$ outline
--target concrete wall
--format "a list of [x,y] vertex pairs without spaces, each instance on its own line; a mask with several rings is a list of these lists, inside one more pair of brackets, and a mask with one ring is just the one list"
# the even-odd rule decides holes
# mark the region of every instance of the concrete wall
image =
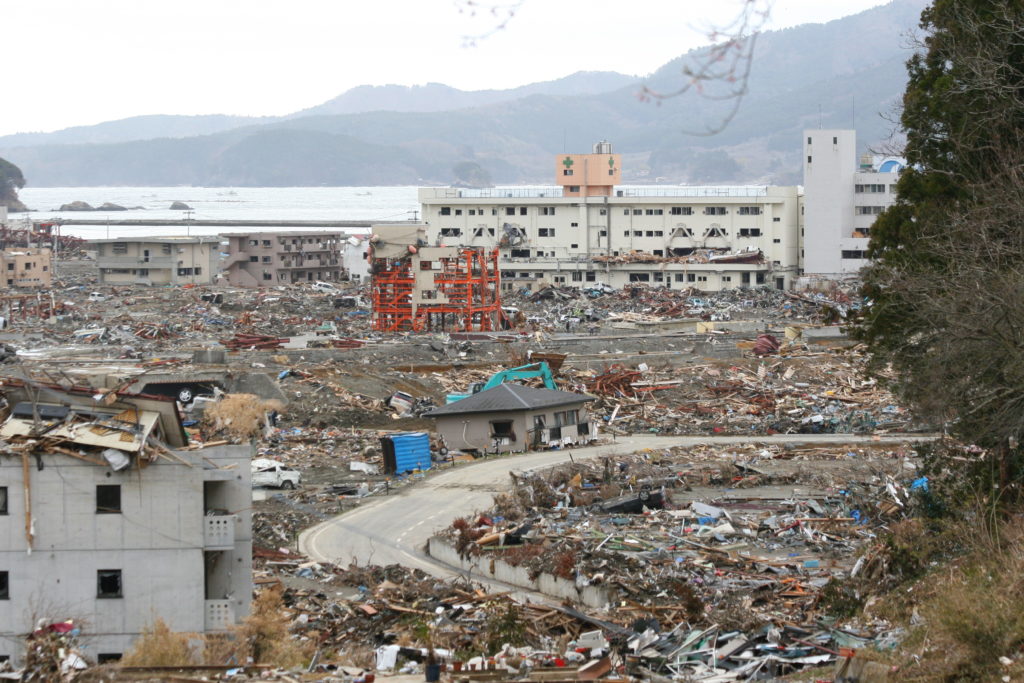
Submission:
[[280,232],[226,233],[222,236],[228,239],[228,256],[223,265],[228,282],[231,286],[252,287],[274,286],[301,282],[326,281],[337,281],[341,279],[343,268],[341,257],[342,251],[342,234],[336,232],[319,231],[315,232]]
[[548,574],[542,574],[532,581],[529,576],[529,569],[525,567],[515,567],[486,553],[476,557],[462,558],[447,539],[435,536],[428,540],[428,551],[429,555],[446,564],[456,567],[469,574],[471,578],[478,576],[485,576],[515,586],[542,593],[546,595],[589,607],[599,609],[605,608],[611,601],[610,593],[602,586],[577,586],[575,582]]
[[51,250],[47,248],[19,248],[0,250],[0,289],[15,287],[49,287],[52,280],[52,263]]
[[189,238],[185,237],[135,239],[93,240],[92,245],[96,250],[97,268],[100,282],[106,284],[141,284],[154,285],[211,284],[217,276],[220,254],[219,240],[206,237]]
[[[82,624],[85,652],[94,657],[100,653],[123,653],[142,629],[160,615],[174,631],[203,632],[207,599],[229,599],[237,619],[248,613],[252,588],[251,565],[251,487],[248,463],[252,451],[247,445],[203,450],[202,456],[221,465],[234,465],[231,469],[212,469],[197,453],[180,452],[192,467],[161,459],[140,470],[133,467],[121,472],[58,454],[32,459],[29,476],[34,538],[30,552],[25,533],[25,502],[21,458],[0,457],[0,487],[8,487],[8,515],[0,515],[0,571],[8,571],[11,598],[0,602],[0,654],[19,658],[24,647],[21,635],[34,629],[37,618],[52,621],[73,619]],[[204,534],[206,504],[234,514],[234,549],[214,552],[225,572],[220,575],[217,595],[207,595],[206,566],[214,553],[206,549]],[[98,598],[97,570],[121,569],[123,598]],[[99,514],[96,509],[96,485],[121,486],[121,513]],[[204,481],[218,480],[209,500],[204,502]]]

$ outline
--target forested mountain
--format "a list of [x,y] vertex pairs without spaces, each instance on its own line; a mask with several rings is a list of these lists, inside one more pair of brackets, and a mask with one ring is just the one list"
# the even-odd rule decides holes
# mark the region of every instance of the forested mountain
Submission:
[[[798,183],[801,129],[815,127],[856,127],[862,147],[884,144],[893,126],[889,121],[904,86],[908,39],[927,0],[895,0],[889,4],[824,24],[811,24],[763,34],[759,39],[749,90],[737,115],[722,132],[712,136],[692,135],[718,125],[728,104],[689,95],[665,100],[661,105],[637,101],[639,82],[621,74],[585,73],[511,90],[468,93],[437,84],[414,88],[395,86],[356,88],[322,105],[284,118],[229,120],[234,117],[142,117],[42,135],[25,145],[25,136],[0,137],[0,155],[19,165],[32,185],[353,185],[451,183],[458,164],[474,162],[496,183],[551,182],[551,155],[565,150],[587,150],[595,140],[609,139],[624,158],[624,181]],[[656,91],[669,92],[681,85],[683,64],[701,55],[697,50],[672,61],[641,81]],[[134,133],[114,125],[131,123]]]

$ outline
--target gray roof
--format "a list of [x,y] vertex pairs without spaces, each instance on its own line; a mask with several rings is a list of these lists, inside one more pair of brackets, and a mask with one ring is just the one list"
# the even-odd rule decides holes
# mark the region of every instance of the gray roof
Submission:
[[455,402],[424,413],[424,417],[438,417],[450,415],[491,412],[520,411],[583,403],[595,400],[591,396],[575,393],[534,388],[510,383],[506,383]]

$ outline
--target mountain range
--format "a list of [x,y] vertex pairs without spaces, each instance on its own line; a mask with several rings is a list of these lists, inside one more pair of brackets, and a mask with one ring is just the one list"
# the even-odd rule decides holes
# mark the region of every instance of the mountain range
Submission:
[[[881,148],[891,136],[906,76],[904,63],[910,55],[908,38],[928,0],[894,0],[888,4],[823,24],[808,24],[759,35],[746,93],[735,116],[729,119],[730,100],[720,101],[690,93],[653,102],[637,98],[642,87],[668,94],[684,84],[683,69],[707,54],[707,48],[690,51],[643,78],[610,72],[581,72],[555,80],[504,90],[464,91],[437,83],[411,87],[393,85],[356,87],[321,105],[282,117],[194,116],[143,116],[47,133],[25,133],[0,137],[0,156],[18,165],[32,186],[130,185],[275,186],[428,184],[551,183],[552,154],[589,149],[595,141],[607,139],[623,157],[624,182],[660,182],[790,184],[799,182],[801,130],[818,127],[857,128],[862,150]],[[730,119],[724,129],[713,135],[700,135]],[[710,94],[732,84],[710,83]]]

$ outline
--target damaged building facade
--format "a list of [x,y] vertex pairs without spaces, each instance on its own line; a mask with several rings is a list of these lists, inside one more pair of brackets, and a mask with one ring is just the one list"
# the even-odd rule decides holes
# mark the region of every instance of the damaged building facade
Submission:
[[171,236],[173,237],[121,238],[90,240],[90,247],[96,256],[99,284],[120,285],[136,284],[145,285],[207,285],[213,283],[218,271],[218,264],[220,259],[219,238],[215,236]]
[[52,254],[51,249],[43,247],[33,248],[12,248],[0,250],[0,273],[4,273],[0,283],[0,289],[21,288],[34,288],[49,287],[52,280]]
[[369,242],[369,251],[373,315],[373,330],[383,332],[422,331],[491,331],[499,329],[501,312],[499,287],[498,250],[494,248],[429,246],[425,238],[425,226],[419,224],[374,226]]
[[622,159],[603,141],[589,154],[562,154],[555,157],[556,186],[477,189],[419,188],[419,198],[431,245],[499,248],[503,288],[535,290],[550,284],[586,287],[600,282],[618,289],[636,283],[682,289],[690,287],[711,291],[741,287],[767,286],[788,289],[799,273],[800,195],[798,187],[747,186],[733,187],[619,186]]
[[344,269],[342,259],[344,235],[340,232],[308,231],[225,233],[220,236],[228,241],[227,256],[221,265],[229,285],[237,287],[265,287],[315,281],[336,282],[343,279]]
[[116,658],[128,650],[136,637],[159,616],[175,631],[202,633],[225,631],[248,614],[252,587],[250,446],[219,446],[198,451],[180,450],[189,444],[173,399],[5,380],[6,418],[0,428],[3,450],[0,454],[0,657],[18,662],[25,648],[24,635],[49,624],[71,621],[82,633],[86,656],[101,660]]

